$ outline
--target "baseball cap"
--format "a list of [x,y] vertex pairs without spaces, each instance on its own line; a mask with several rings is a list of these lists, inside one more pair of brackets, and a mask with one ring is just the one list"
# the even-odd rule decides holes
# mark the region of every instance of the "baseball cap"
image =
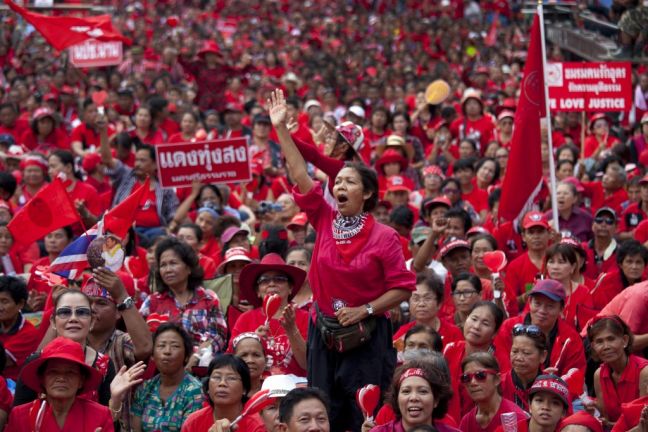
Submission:
[[270,116],[266,114],[258,114],[254,116],[253,120],[253,124],[261,123],[270,125],[272,124]]
[[531,387],[528,391],[529,398],[530,400],[533,394],[541,392],[545,392],[553,394],[559,397],[566,407],[568,407],[570,403],[569,391],[566,383],[558,376],[551,374],[538,376]]
[[310,108],[315,107],[321,107],[321,104],[317,100],[311,99],[307,101],[306,101],[304,105],[304,111],[308,111]]
[[365,117],[365,111],[362,107],[355,105],[350,107],[349,106],[348,112],[349,112],[360,118],[364,119]]
[[438,196],[424,204],[424,208],[429,210],[440,205],[447,207],[448,209],[452,207],[452,204],[450,200],[445,196]]
[[453,250],[460,248],[464,248],[465,249],[470,250],[470,244],[465,240],[460,238],[454,237],[449,237],[445,242],[441,248],[439,254],[440,258],[443,258]]
[[617,215],[615,210],[610,207],[602,207],[597,210],[595,214],[595,218],[600,216],[605,213],[606,213],[612,216],[615,220],[617,219]]
[[272,375],[266,378],[263,382],[261,390],[269,390],[268,398],[280,398],[285,396],[292,390],[298,387],[306,387],[307,383],[307,379],[291,374],[286,375]]
[[426,240],[432,230],[430,227],[426,226],[418,226],[413,229],[411,235],[411,243],[414,244],[418,244]]
[[537,282],[529,294],[530,296],[537,295],[543,295],[554,301],[564,302],[566,298],[566,294],[563,285],[559,282],[555,280],[549,279],[545,279]]
[[230,241],[231,241],[233,237],[240,233],[245,233],[246,235],[250,235],[250,230],[246,229],[243,227],[231,226],[225,230],[221,236],[221,243],[224,245]]
[[395,192],[402,191],[411,192],[411,189],[407,185],[404,178],[398,175],[394,175],[387,178],[387,183],[386,192]]
[[290,222],[287,226],[287,229],[291,230],[292,229],[302,228],[308,224],[308,218],[305,212],[299,212],[292,218]]
[[525,230],[535,226],[540,226],[546,229],[549,229],[549,224],[545,219],[542,213],[537,211],[530,211],[524,216],[522,224],[522,228]]

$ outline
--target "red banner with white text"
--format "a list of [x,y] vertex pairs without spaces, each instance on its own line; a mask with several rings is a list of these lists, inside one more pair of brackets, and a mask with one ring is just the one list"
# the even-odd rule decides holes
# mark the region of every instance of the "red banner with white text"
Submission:
[[190,186],[195,178],[206,184],[220,183],[247,182],[251,180],[250,160],[248,154],[247,138],[232,138],[234,139],[219,140],[191,143],[165,144],[156,146],[156,152],[158,171],[158,178],[163,188]]

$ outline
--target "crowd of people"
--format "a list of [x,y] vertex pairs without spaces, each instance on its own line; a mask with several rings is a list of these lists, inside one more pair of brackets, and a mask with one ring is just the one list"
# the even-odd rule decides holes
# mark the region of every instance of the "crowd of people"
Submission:
[[[0,431],[242,431],[258,432],[345,431],[412,432],[417,431],[648,432],[648,118],[648,68],[633,64],[633,108],[623,113],[587,112],[553,112],[551,129],[544,123],[541,142],[523,144],[541,147],[545,182],[531,209],[514,222],[498,217],[531,21],[520,2],[500,0],[296,2],[112,2],[114,28],[133,40],[119,66],[80,70],[46,44],[18,15],[3,14],[0,38]],[[249,182],[163,188],[159,181],[156,145],[246,137],[252,178]],[[49,268],[70,256],[63,251],[131,195],[147,184],[124,236],[106,232],[104,263],[63,278]],[[59,227],[33,242],[11,223],[48,184],[61,181],[79,216],[75,224]],[[575,2],[615,21],[635,39],[632,17],[646,9],[635,1]],[[381,391],[375,405],[367,409],[357,391],[372,384]],[[447,82],[448,94],[435,102],[425,90],[434,79]],[[557,222],[551,207],[550,160],[555,161]],[[550,60],[566,60],[566,54],[549,45]]]

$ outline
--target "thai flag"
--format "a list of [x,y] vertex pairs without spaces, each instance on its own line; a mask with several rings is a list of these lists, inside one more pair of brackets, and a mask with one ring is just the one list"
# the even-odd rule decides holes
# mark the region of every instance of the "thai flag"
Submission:
[[99,224],[91,228],[74,241],[67,246],[55,260],[51,264],[49,270],[51,272],[68,279],[75,279],[79,277],[83,271],[89,267],[86,252],[91,242],[101,234]]

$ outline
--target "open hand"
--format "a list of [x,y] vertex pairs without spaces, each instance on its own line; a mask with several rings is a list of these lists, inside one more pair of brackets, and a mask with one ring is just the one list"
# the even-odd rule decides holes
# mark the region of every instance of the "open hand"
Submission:
[[140,361],[132,366],[131,368],[127,369],[125,365],[120,368],[110,385],[111,397],[115,402],[122,401],[125,393],[131,388],[139,384],[144,380],[140,378],[146,370],[146,364]]
[[295,319],[296,319],[295,311],[293,306],[289,304],[284,309],[282,313],[282,317],[280,319],[280,323],[285,330],[287,334],[289,334],[297,330],[296,323]]
[[287,115],[287,107],[285,98],[282,89],[276,89],[275,91],[271,92],[270,97],[267,101],[267,109],[269,113],[272,123],[274,127],[285,126]]

